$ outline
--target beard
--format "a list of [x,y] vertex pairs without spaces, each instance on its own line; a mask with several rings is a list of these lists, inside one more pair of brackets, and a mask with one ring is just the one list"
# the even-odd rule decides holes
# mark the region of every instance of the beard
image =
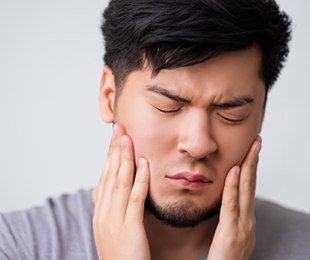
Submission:
[[173,202],[162,206],[158,204],[148,195],[145,202],[145,209],[150,213],[157,219],[162,223],[170,226],[176,228],[187,228],[196,226],[202,222],[207,220],[213,217],[218,214],[219,214],[221,205],[221,200],[215,203],[213,207],[209,209],[199,208],[192,203],[191,201]]

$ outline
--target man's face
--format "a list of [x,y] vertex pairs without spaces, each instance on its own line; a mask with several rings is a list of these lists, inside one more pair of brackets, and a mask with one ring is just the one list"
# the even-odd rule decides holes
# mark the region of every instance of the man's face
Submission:
[[[220,201],[226,175],[232,166],[241,164],[250,146],[260,131],[264,108],[265,87],[260,75],[261,55],[258,48],[254,47],[241,51],[224,53],[210,60],[193,66],[161,71],[156,76],[152,76],[151,70],[136,71],[130,74],[118,99],[114,112],[114,121],[124,125],[134,144],[136,160],[141,156],[145,157],[148,161],[150,166],[150,179],[149,198],[159,211],[165,215],[174,214],[179,218],[185,214],[190,218],[200,215],[206,215],[217,207]],[[188,225],[198,224],[194,222]]]

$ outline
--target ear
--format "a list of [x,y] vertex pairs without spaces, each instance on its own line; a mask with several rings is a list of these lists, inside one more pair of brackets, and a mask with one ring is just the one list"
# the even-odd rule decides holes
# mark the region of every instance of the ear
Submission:
[[103,70],[102,75],[100,86],[99,100],[100,104],[100,112],[103,119],[105,121],[108,123],[112,123],[114,121],[115,115],[114,106],[116,95],[115,77],[112,71],[109,67],[105,66]]

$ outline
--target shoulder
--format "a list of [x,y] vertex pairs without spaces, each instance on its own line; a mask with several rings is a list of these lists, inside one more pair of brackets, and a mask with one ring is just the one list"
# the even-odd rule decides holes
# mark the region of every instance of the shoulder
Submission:
[[274,260],[291,259],[298,260],[309,259],[310,255],[310,215],[299,211],[289,209],[274,203],[265,200],[257,199],[256,202],[256,208],[255,212],[256,218],[256,232],[257,240],[252,259],[270,259]]
[[[0,257],[3,253],[10,259],[87,259],[85,254],[89,254],[92,250],[92,223],[93,205],[91,200],[90,191],[82,190],[74,194],[70,195],[65,194],[57,198],[49,198],[44,205],[27,210],[3,214],[0,215]],[[68,255],[75,252],[79,252],[84,257],[80,258]],[[73,251],[66,251],[69,247]]]

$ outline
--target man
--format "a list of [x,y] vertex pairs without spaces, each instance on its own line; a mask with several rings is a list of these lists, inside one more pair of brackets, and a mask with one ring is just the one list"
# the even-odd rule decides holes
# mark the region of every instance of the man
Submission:
[[283,209],[264,201],[254,200],[256,171],[261,142],[260,134],[268,92],[278,76],[288,53],[288,42],[290,38],[290,21],[286,14],[280,11],[275,2],[270,0],[239,1],[187,0],[174,1],[134,0],[112,0],[105,11],[102,29],[106,44],[105,61],[100,90],[101,113],[105,121],[113,124],[113,135],[106,164],[98,186],[90,193],[84,192],[50,201],[45,207],[0,216],[0,259],[228,259],[309,259],[310,219],[307,215]]

